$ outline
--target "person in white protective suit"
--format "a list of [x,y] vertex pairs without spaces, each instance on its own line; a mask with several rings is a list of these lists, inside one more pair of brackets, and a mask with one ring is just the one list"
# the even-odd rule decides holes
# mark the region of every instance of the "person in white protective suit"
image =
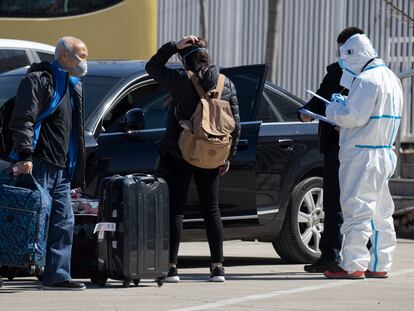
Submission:
[[[397,158],[392,149],[398,130],[402,113],[403,95],[400,81],[377,55],[368,37],[363,34],[357,34],[348,39],[340,49],[340,64],[343,70],[341,85],[350,90],[347,98],[339,94],[333,95],[331,103],[326,107],[326,116],[340,127],[339,153],[340,167],[339,173],[340,199],[344,222],[341,228],[344,238],[341,254],[342,260],[338,268],[324,273],[327,278],[347,278],[358,279],[367,277],[386,278],[392,263],[392,256],[396,246],[396,238],[393,222],[394,205],[388,186],[388,180],[393,174],[396,166]],[[372,246],[368,251],[367,244],[370,238]]]

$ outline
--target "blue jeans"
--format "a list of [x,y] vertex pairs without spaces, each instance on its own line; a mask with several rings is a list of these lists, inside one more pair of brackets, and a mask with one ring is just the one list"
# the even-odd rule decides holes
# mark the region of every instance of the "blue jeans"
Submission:
[[48,190],[53,200],[50,218],[47,245],[46,264],[43,276],[43,285],[50,285],[64,281],[71,280],[70,269],[74,224],[74,214],[71,206],[70,185],[70,181],[67,169],[62,169],[38,158],[33,159],[33,175],[41,186]]

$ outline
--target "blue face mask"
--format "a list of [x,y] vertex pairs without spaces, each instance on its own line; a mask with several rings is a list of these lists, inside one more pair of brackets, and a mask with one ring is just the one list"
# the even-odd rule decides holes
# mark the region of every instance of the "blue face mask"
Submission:
[[347,67],[346,60],[344,58],[340,58],[338,62],[339,66],[344,70],[342,71],[345,71],[355,77],[356,77],[359,75],[357,74]]

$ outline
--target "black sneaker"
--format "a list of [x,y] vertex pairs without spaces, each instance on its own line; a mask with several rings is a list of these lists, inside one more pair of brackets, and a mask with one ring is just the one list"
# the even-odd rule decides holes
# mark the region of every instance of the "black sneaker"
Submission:
[[335,270],[338,266],[338,264],[337,263],[333,261],[329,261],[321,259],[320,259],[315,262],[315,263],[309,265],[305,265],[304,268],[304,270],[309,273],[323,273],[326,271],[330,271]]
[[2,288],[4,284],[2,277],[0,275],[0,288]]
[[167,277],[165,281],[165,282],[170,283],[177,283],[181,280],[180,279],[178,275],[178,271],[176,267],[170,267]]
[[66,281],[50,285],[46,286],[43,286],[43,289],[46,290],[59,290],[78,291],[82,291],[86,289],[86,287],[84,283],[72,281]]
[[225,282],[225,270],[223,266],[217,266],[219,267],[211,268],[210,266],[210,281],[215,282]]

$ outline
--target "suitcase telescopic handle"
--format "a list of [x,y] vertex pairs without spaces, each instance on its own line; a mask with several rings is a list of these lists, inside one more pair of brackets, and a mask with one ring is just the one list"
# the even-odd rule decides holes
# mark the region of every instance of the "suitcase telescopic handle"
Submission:
[[143,173],[135,173],[133,174],[132,175],[132,176],[141,177],[153,177],[152,175]]
[[139,179],[139,181],[144,183],[148,185],[151,185],[155,183],[156,181],[156,179],[149,177],[143,177]]
[[157,180],[157,178],[151,175],[140,173],[135,173],[137,174],[133,174],[132,177],[136,177],[139,181],[144,183],[147,184],[152,184],[156,182]]

